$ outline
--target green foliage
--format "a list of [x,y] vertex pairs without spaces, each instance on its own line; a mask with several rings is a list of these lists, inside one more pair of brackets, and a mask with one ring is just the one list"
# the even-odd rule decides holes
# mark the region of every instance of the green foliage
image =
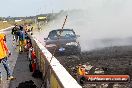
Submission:
[[3,29],[11,26],[16,24],[20,25],[29,24],[34,24],[34,21],[32,20],[24,20],[19,22],[15,22],[12,20],[4,23],[3,21],[0,21],[0,29]]
[[0,17],[0,21],[4,20],[3,19],[3,17]]

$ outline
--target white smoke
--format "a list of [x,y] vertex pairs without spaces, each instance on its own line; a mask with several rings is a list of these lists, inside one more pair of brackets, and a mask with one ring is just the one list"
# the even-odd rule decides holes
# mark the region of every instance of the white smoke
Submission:
[[[62,3],[65,3],[64,7],[68,10],[68,18],[66,23],[65,28],[73,28],[77,34],[78,34],[82,37],[79,38],[81,44],[82,50],[83,51],[99,48],[110,46],[125,45],[131,45],[132,29],[132,10],[131,12],[132,7],[132,5],[131,7],[132,1],[130,0],[75,0],[77,1],[73,0],[72,1],[68,0],[66,2],[66,0]],[[65,18],[66,13],[65,15],[56,21],[53,21],[47,28],[43,28],[45,29],[52,30],[57,28],[61,28],[62,25]],[[70,10],[71,9],[76,9],[76,10]],[[77,10],[78,9],[80,9],[82,10]],[[66,7],[67,5],[67,9]],[[130,39],[127,39],[128,38]]]
[[80,34],[80,41],[82,49],[83,50],[88,50],[110,46],[131,45],[132,43],[129,37],[132,37],[132,24],[131,26],[132,20],[132,11],[131,13],[132,5],[131,7],[132,1],[130,0],[94,0],[89,3],[84,3],[87,4],[87,8],[85,10],[73,12],[69,12],[69,19],[66,26],[70,28],[72,28],[78,33],[76,34]]

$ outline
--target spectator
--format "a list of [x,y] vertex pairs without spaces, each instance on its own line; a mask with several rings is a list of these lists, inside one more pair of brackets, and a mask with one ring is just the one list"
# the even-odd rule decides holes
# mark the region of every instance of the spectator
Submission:
[[23,52],[24,51],[25,41],[25,32],[23,27],[21,26],[20,25],[20,29],[18,33],[19,39],[19,52]]
[[19,45],[17,44],[18,38],[18,33],[19,29],[17,23],[13,29],[12,29],[11,33],[13,36],[13,46],[15,43],[16,40],[16,45]]
[[[5,34],[2,33],[0,34],[0,63],[2,63],[7,73],[7,80],[11,80],[15,78],[12,76],[12,72],[11,71],[8,63],[8,58],[7,57],[11,55],[11,54],[6,44],[6,41],[5,40],[7,39],[5,38]],[[0,75],[1,76],[1,74]],[[0,73],[1,73],[1,72]],[[2,78],[2,77],[1,77]],[[2,80],[2,79],[1,80]]]

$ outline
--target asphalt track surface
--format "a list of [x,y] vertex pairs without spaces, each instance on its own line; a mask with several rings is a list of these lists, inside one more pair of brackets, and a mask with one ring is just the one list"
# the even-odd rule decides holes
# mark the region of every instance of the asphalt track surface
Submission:
[[8,31],[4,31],[5,34],[6,32],[7,40],[7,44],[12,54],[8,59],[9,59],[9,63],[11,70],[12,72],[13,70],[13,76],[17,79],[10,81],[6,80],[6,71],[4,69],[2,64],[0,64],[0,68],[2,72],[2,81],[0,85],[0,88],[14,88],[18,87],[19,83],[31,80],[33,80],[33,81],[35,84],[36,86],[37,84],[38,88],[41,83],[41,80],[37,79],[34,79],[32,76],[32,72],[29,71],[29,62],[27,58],[27,54],[28,53],[24,52],[21,54],[19,54],[18,49],[18,47],[13,46],[12,43],[12,37],[11,32],[9,29]]

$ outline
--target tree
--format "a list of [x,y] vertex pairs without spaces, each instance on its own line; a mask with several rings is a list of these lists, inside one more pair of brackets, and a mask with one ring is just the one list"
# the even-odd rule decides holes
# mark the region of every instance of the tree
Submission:
[[4,20],[3,19],[3,17],[0,17],[0,21]]

